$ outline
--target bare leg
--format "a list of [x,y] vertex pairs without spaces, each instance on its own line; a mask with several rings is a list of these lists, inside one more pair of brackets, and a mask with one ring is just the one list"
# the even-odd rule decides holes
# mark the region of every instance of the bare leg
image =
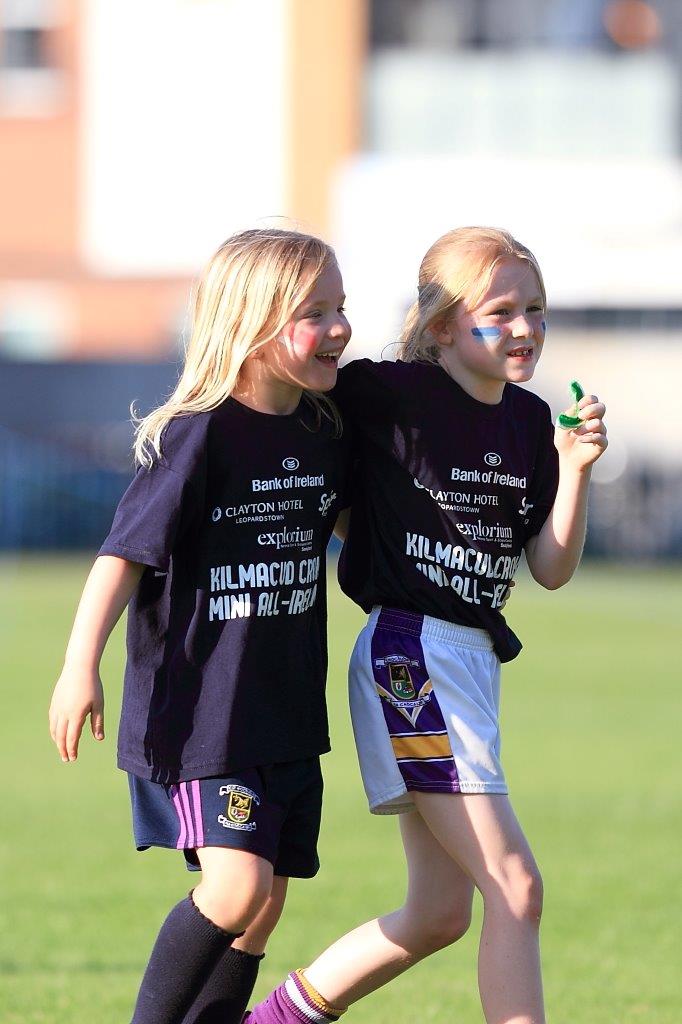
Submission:
[[202,872],[202,880],[193,892],[194,903],[205,916],[225,931],[232,933],[242,932],[252,924],[265,908],[273,889],[273,867],[265,859],[245,851],[218,847],[205,847],[197,850]]
[[422,817],[439,843],[474,881],[484,899],[484,918],[479,955],[479,985],[486,1024],[545,1024],[539,953],[539,926],[542,907],[542,885],[540,875],[527,842],[506,796],[495,794],[460,795],[414,793],[415,802]]
[[242,936],[234,940],[233,947],[255,955],[264,953],[267,942],[278,922],[282,913],[287,892],[288,878],[280,876],[274,876],[270,895],[259,913],[249,925]]
[[[254,987],[265,946],[280,917],[285,899],[288,879],[283,877],[274,877],[270,892],[260,910],[248,925],[243,935],[235,939],[218,962],[191,1004],[183,1020],[183,1024],[239,1024]],[[225,859],[208,854],[209,870],[218,875],[209,879],[210,890],[202,894],[208,904],[219,908],[221,914],[228,915],[230,910],[222,903],[220,871]],[[248,859],[245,863],[246,873],[255,889],[245,903],[257,905],[262,895],[261,885],[265,886],[271,874],[269,869]],[[232,881],[233,857],[227,857],[228,884]],[[239,914],[243,914],[243,909],[236,908]]]
[[206,987],[221,961],[229,955],[232,942],[258,915],[270,896],[273,878],[272,864],[247,852],[216,848],[203,848],[198,853],[203,872],[202,880],[190,897],[183,900],[173,908],[162,925],[151,953],[138,995],[133,1016],[134,1024],[178,1024],[196,1009],[203,1012],[201,1003]]
[[361,925],[333,944],[304,972],[307,979],[332,1006],[345,1007],[385,984],[431,953],[457,940],[467,930],[471,916],[473,884],[469,878],[444,850],[416,812],[400,815],[401,834],[408,864],[408,889],[404,905],[393,913]]

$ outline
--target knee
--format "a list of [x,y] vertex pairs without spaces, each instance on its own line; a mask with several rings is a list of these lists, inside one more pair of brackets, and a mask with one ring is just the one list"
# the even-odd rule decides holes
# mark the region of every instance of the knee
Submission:
[[467,931],[471,923],[471,905],[449,909],[448,913],[438,915],[431,923],[429,934],[433,951],[444,948],[462,938]]
[[429,914],[421,911],[418,918],[418,941],[420,954],[429,955],[452,944],[460,939],[467,931],[471,922],[471,903],[442,908]]
[[193,896],[195,903],[203,913],[221,928],[230,933],[240,933],[246,930],[258,915],[267,901],[268,891],[263,884],[244,885],[237,890],[221,886],[219,883],[211,883],[202,882],[195,890]]
[[544,888],[542,878],[537,868],[533,868],[522,873],[519,885],[519,907],[520,915],[525,919],[539,926],[543,910]]
[[268,902],[272,887],[272,878],[267,872],[244,870],[239,879],[235,879],[229,872],[224,874],[214,871],[204,871],[201,882],[194,891],[193,898],[198,908],[218,926],[231,933],[238,933],[247,929]]
[[524,920],[539,927],[543,908],[543,882],[537,866],[521,857],[515,855],[506,858],[501,871],[495,882],[507,909],[519,920]]

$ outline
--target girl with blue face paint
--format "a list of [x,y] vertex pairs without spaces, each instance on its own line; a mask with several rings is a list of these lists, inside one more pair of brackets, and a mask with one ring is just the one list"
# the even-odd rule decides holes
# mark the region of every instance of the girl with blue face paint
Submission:
[[478,963],[481,1001],[487,1024],[545,1024],[539,949],[543,881],[510,802],[500,757],[499,706],[500,663],[513,659],[522,647],[501,613],[509,584],[523,554],[536,581],[551,591],[567,583],[581,560],[591,466],[606,448],[605,406],[592,394],[578,400],[580,426],[555,431],[547,404],[520,386],[532,377],[544,344],[546,298],[541,272],[533,254],[503,230],[465,227],[445,234],[429,249],[420,267],[418,297],[407,316],[397,363],[358,360],[341,369],[334,396],[353,428],[357,445],[356,490],[339,568],[340,586],[370,614],[352,655],[349,676],[353,723],[364,784],[372,813],[398,814],[409,875],[404,906],[345,935],[303,971],[296,971],[252,1012],[247,1024],[323,1024],[430,953],[457,940],[469,927],[474,890],[483,895],[484,915]]
[[545,333],[545,296],[539,272],[530,260],[515,256],[497,261],[491,269],[487,287],[472,299],[460,298],[437,317],[430,330],[439,347],[438,362],[473,397],[487,404],[497,404],[501,399],[506,382],[520,383],[530,380],[542,351]]

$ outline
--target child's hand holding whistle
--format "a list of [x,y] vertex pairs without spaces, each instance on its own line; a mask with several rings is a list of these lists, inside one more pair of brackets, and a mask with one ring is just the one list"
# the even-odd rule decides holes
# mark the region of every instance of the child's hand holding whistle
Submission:
[[556,422],[555,442],[561,459],[569,459],[579,470],[588,467],[602,455],[608,444],[605,426],[603,420],[606,409],[604,404],[594,395],[586,396],[580,384],[573,380],[569,386],[574,399],[572,407],[559,415]]

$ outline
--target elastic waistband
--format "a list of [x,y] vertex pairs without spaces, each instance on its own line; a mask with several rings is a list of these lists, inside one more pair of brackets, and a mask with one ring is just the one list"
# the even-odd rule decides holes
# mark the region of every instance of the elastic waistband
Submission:
[[486,630],[453,623],[426,615],[382,606],[375,606],[369,616],[368,625],[375,626],[434,640],[480,650],[493,650],[493,641]]

